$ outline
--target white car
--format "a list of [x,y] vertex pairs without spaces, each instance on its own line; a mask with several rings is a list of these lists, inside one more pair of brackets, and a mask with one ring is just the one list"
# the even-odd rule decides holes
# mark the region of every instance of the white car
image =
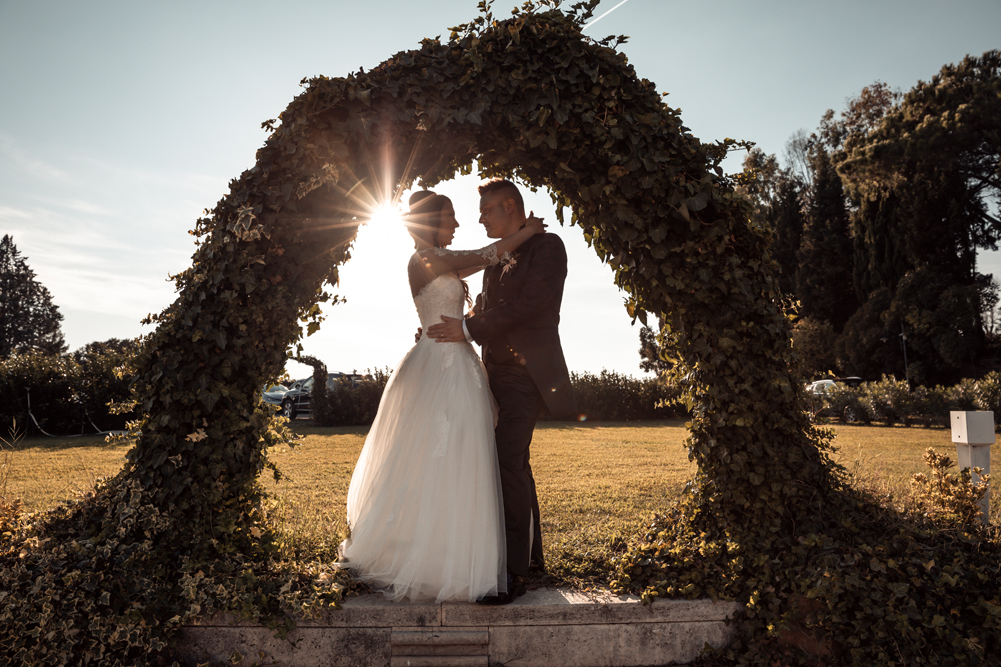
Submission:
[[816,397],[829,392],[837,383],[831,379],[825,379],[810,383],[806,387],[806,391]]
[[262,394],[262,398],[265,403],[277,406],[280,406],[285,395],[290,389],[282,385],[273,385],[269,387],[266,386]]

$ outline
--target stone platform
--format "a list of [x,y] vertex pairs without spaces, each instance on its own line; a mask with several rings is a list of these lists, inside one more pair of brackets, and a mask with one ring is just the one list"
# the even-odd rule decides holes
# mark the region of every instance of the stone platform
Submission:
[[487,667],[494,664],[515,667],[632,667],[691,663],[706,645],[721,646],[729,640],[732,628],[725,622],[737,611],[737,604],[707,600],[663,600],[644,607],[636,597],[580,593],[562,589],[533,589],[510,606],[490,607],[467,603],[391,603],[379,594],[347,599],[340,611],[328,611],[318,618],[300,621],[287,640],[276,639],[272,630],[221,615],[184,628],[179,639],[176,658],[189,661],[229,660],[234,651],[245,657],[241,664],[275,664],[292,667],[332,666],[373,667]]

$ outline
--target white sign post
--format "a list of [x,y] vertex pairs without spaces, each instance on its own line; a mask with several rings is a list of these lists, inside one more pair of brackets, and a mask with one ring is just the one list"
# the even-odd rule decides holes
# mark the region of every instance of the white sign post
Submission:
[[[952,440],[957,446],[957,462],[960,470],[968,468],[980,468],[985,475],[990,473],[990,459],[991,445],[995,443],[994,416],[993,411],[966,412],[962,411],[951,411],[950,416],[952,431]],[[989,522],[989,488],[980,502],[981,518],[985,524]],[[971,472],[971,481],[977,484],[980,480],[980,476]]]

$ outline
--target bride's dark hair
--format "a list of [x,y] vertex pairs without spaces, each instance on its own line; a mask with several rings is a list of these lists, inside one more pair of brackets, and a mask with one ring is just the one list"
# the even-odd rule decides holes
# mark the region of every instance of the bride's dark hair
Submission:
[[[439,248],[438,234],[441,224],[442,217],[441,213],[448,206],[452,206],[451,200],[445,196],[437,194],[431,191],[422,190],[412,194],[408,201],[409,212],[403,215],[404,224],[411,235],[415,240],[419,239],[429,244],[433,247]],[[465,299],[468,306],[472,307],[472,300],[466,280],[461,280]]]
[[431,191],[422,190],[414,193],[410,197],[408,203],[410,211],[403,216],[405,226],[413,237],[429,244],[433,247],[439,247],[438,236],[442,218],[441,213],[447,206],[451,206],[451,200],[443,195],[439,195]]

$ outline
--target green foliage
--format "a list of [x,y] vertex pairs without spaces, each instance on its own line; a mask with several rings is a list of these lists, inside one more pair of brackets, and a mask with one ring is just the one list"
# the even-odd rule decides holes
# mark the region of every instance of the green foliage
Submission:
[[835,352],[836,348],[837,336],[829,321],[804,317],[797,321],[792,332],[793,347],[796,352],[806,376],[818,379],[835,370],[837,363]]
[[15,355],[0,362],[0,423],[10,424],[13,419],[24,426],[29,424],[28,408],[29,392],[31,409],[41,428],[47,432],[59,435],[86,432],[91,433],[95,430],[123,430],[129,416],[130,388],[134,375],[131,365],[137,347],[132,341],[112,340],[89,344],[70,355],[54,356],[38,352]]
[[[587,373],[571,373],[571,381],[577,406],[588,422],[650,420],[672,418],[684,413],[679,401],[681,390],[678,386],[652,378],[639,379],[605,370],[598,375]],[[333,388],[327,395],[328,406],[324,422],[318,421],[314,408],[313,423],[322,426],[353,426],[370,425],[375,418],[384,388],[391,373],[389,368],[370,371],[361,379],[342,378],[335,381]]]
[[[1001,176],[997,168],[1001,147],[997,118],[1001,116],[1001,51],[988,51],[978,58],[967,57],[957,65],[947,65],[929,81],[920,82],[900,100],[884,98],[871,106],[879,110],[857,131],[844,131],[845,142],[832,157],[854,207],[852,225],[856,242],[855,284],[861,295],[893,303],[888,312],[880,307],[884,324],[904,322],[913,333],[913,348],[918,357],[914,376],[922,383],[951,383],[970,371],[970,363],[984,354],[984,297],[989,295],[989,277],[976,273],[977,250],[996,248],[1001,235],[1001,224],[995,204],[1001,191]],[[853,337],[863,335],[855,322]]]
[[35,280],[35,275],[17,249],[11,236],[5,234],[0,242],[0,361],[14,354],[35,351],[50,355],[57,355],[66,351],[66,345],[60,326],[63,317],[47,289]]
[[61,434],[81,432],[85,417],[82,406],[78,400],[77,390],[80,386],[80,367],[71,357],[50,355],[38,352],[14,355],[0,362],[0,424],[9,425],[14,420],[23,425],[29,424],[28,410],[29,394],[31,408],[41,428],[51,433]]
[[135,376],[133,361],[140,345],[138,340],[110,339],[106,341],[90,343],[72,353],[72,357],[79,369],[77,376],[77,399],[82,405],[93,426],[105,431],[126,429],[126,419],[133,418],[131,386]]
[[[991,203],[1001,190],[1001,176],[996,169],[1001,148],[1001,131],[996,120],[1001,114],[1001,51],[989,51],[978,57],[966,57],[957,65],[947,65],[928,81],[919,82],[902,100],[879,119],[868,133],[857,133],[848,138],[836,162],[852,197],[859,202],[871,202],[855,219],[865,239],[877,232],[876,225],[890,226],[880,237],[895,244],[894,253],[906,259],[903,269],[880,280],[879,284],[891,288],[908,270],[924,267],[969,281],[974,276],[976,248],[994,248],[1001,235],[1001,226]],[[869,263],[872,267],[886,258],[873,255]]]
[[799,302],[798,315],[829,322],[839,335],[837,367],[842,374],[876,378],[886,373],[904,377],[903,353],[896,344],[903,324],[908,334],[909,378],[921,384],[949,384],[976,373],[986,360],[985,313],[990,314],[998,298],[988,276],[976,273],[977,250],[995,248],[1001,236],[1001,223],[994,204],[1001,190],[997,167],[1001,146],[996,119],[1001,113],[1001,54],[990,50],[978,58],[966,58],[902,95],[879,81],[862,89],[839,115],[826,111],[815,133],[797,132],[787,146],[788,169],[781,169],[775,157],[752,151],[747,158],[738,190],[754,204],[754,220],[772,231],[772,252],[783,269],[779,285]]
[[[0,575],[7,590],[0,607],[1,645],[9,665],[80,664],[122,665],[153,664],[170,657],[166,646],[171,633],[183,623],[215,611],[230,610],[259,620],[283,633],[293,626],[280,614],[283,608],[309,609],[338,604],[342,582],[312,578],[289,570],[271,558],[261,561],[237,552],[226,559],[198,562],[184,556],[183,545],[167,549],[162,541],[173,521],[144,500],[145,495],[135,481],[122,475],[99,484],[93,493],[36,517],[16,516],[0,537]],[[248,518],[248,538],[263,534],[259,512]]]
[[680,401],[681,389],[665,380],[654,378],[636,378],[603,369],[599,375],[587,373],[571,373],[571,379],[575,401],[584,421],[628,421],[672,418],[684,413]]
[[329,416],[328,373],[326,365],[316,357],[310,356],[300,356],[297,360],[301,363],[309,365],[313,368],[313,381],[310,399],[312,409],[311,414],[315,423],[328,426]]
[[687,498],[652,523],[642,541],[618,560],[613,590],[639,592],[647,602],[658,597],[717,597],[736,600],[745,605],[735,641],[719,654],[736,664],[929,665],[1000,664],[996,653],[1001,646],[1001,585],[994,573],[1001,554],[1001,538],[996,528],[985,528],[971,518],[983,487],[970,486],[968,475],[952,477],[944,473],[950,462],[940,457],[926,456],[934,481],[916,474],[917,500],[897,507],[892,498],[878,497],[865,490],[844,490],[842,519],[823,533],[804,533],[786,550],[763,555],[755,545],[691,530],[692,518],[699,512]]
[[774,155],[766,156],[759,148],[753,148],[745,158],[743,171],[738,177],[737,191],[747,197],[753,206],[752,221],[759,227],[770,231],[772,238],[771,248],[773,256],[781,269],[779,280],[782,291],[794,295],[801,266],[798,256],[802,241],[805,222],[801,201],[807,189],[802,179],[790,169],[781,169]]
[[848,319],[859,305],[853,282],[853,248],[849,225],[849,217],[842,183],[832,163],[828,148],[820,141],[812,141],[808,150],[808,157],[812,175],[812,187],[806,192],[805,218],[797,258],[799,266],[796,276],[796,295],[801,303],[801,315],[830,322],[836,331],[841,331]]
[[641,358],[640,369],[645,372],[652,372],[659,376],[673,368],[673,362],[664,358],[661,346],[662,340],[658,339],[663,327],[659,325],[656,331],[652,328],[644,325],[640,328],[639,335],[640,344],[639,353]]
[[923,456],[931,474],[930,478],[923,473],[918,473],[913,476],[912,485],[916,493],[916,501],[921,508],[938,520],[972,529],[980,518],[980,502],[988,490],[989,475],[982,475],[979,482],[973,482],[971,472],[981,475],[983,471],[979,468],[961,470],[957,476],[949,473],[954,464],[948,456],[938,454],[930,447]]
[[[263,492],[257,476],[268,465],[267,448],[292,438],[283,421],[259,401],[259,387],[280,373],[289,352],[319,322],[324,283],[335,282],[365,210],[357,203],[395,186],[430,185],[478,165],[483,176],[509,176],[552,191],[562,221],[566,207],[597,255],[611,266],[633,319],[662,318],[664,343],[676,363],[672,373],[691,416],[686,448],[699,470],[674,521],[654,527],[654,540],[622,557],[621,570],[647,592],[646,573],[671,572],[664,594],[716,594],[747,604],[748,632],[766,634],[796,613],[799,597],[811,597],[832,610],[822,631],[873,661],[892,649],[893,636],[913,646],[940,649],[939,634],[972,642],[963,652],[997,649],[997,579],[982,581],[981,554],[995,554],[981,537],[905,530],[898,541],[887,541],[894,523],[843,486],[829,456],[828,435],[809,424],[802,379],[794,368],[786,306],[764,230],[750,221],[751,208],[719,167],[734,140],[707,146],[692,135],[650,82],[639,78],[609,38],[594,43],[580,32],[593,0],[565,14],[547,3],[528,3],[503,22],[485,15],[454,30],[448,43],[426,38],[418,49],[397,54],[369,72],[305,81],[305,89],[267,129],[271,131],[252,168],[230,183],[230,193],[196,223],[197,248],[191,268],[175,276],[178,300],[152,319],[158,326],[137,355],[135,445],[122,472],[84,501],[56,510],[3,542],[0,649],[29,663],[83,662],[92,655],[105,664],[147,664],[157,658],[176,623],[212,609],[228,609],[287,628],[281,571],[274,572],[274,532],[262,515]],[[923,571],[978,592],[964,600],[957,619]],[[937,569],[922,564],[927,547],[948,554]],[[308,600],[324,599],[308,578],[302,585]]]
[[840,383],[810,402],[813,413],[821,418],[845,421],[849,410],[856,420],[868,423],[877,422],[890,426],[897,424],[935,426],[948,426],[950,411],[990,410],[1001,416],[1001,373],[993,372],[978,380],[966,379],[951,387],[917,387],[910,389],[906,382],[884,376],[880,381],[866,382],[854,388]]
[[325,426],[339,426],[370,425],[376,416],[383,391],[389,379],[391,371],[387,368],[368,371],[363,379],[341,378],[337,380],[332,391],[328,395],[328,404],[327,421],[321,424]]

